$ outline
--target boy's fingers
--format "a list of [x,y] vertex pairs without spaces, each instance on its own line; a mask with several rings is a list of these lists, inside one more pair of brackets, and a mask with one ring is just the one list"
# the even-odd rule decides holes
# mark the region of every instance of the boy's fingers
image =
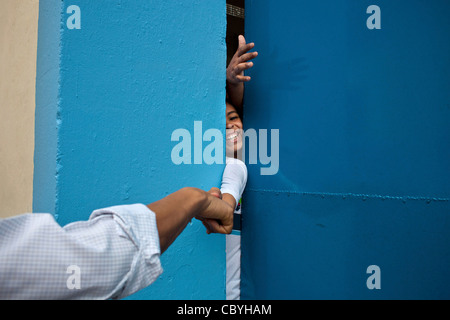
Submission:
[[206,221],[202,221],[202,222],[206,229],[207,234],[210,234],[211,233],[211,229],[209,225]]
[[211,231],[215,233],[229,234],[231,231],[232,226],[228,228],[223,225],[219,224],[217,221],[213,220],[209,220],[208,223],[209,226]]
[[238,47],[240,47],[246,44],[246,41],[244,36],[243,35],[239,35],[238,38]]
[[258,56],[258,52],[255,51],[253,52],[246,53],[240,56],[238,61],[240,62],[240,63],[249,61],[249,60],[253,59]]
[[240,45],[237,51],[237,55],[240,56],[244,54],[250,50],[255,46],[254,43],[248,43],[250,44],[245,44],[241,46]]
[[210,189],[208,193],[220,199],[222,199],[222,195],[220,189],[215,187],[214,187]]
[[236,74],[240,74],[245,70],[249,69],[253,66],[253,62],[244,62],[239,64],[235,67],[234,71]]
[[243,76],[239,75],[235,77],[237,78],[237,79],[242,82],[248,82],[252,79],[251,78],[250,76]]

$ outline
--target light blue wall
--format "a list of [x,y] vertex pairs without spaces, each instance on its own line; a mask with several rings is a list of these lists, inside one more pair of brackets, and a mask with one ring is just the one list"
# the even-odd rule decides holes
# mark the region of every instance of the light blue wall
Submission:
[[60,57],[59,53],[60,39],[61,5],[60,1],[54,0],[40,3],[39,11],[38,46],[36,73],[35,141],[34,164],[33,191],[33,211],[41,211],[56,214],[55,208],[56,204],[56,176],[57,164],[56,160],[57,148],[57,114],[58,106],[60,70],[59,69]]
[[[61,224],[87,219],[94,209],[119,204],[150,203],[184,186],[192,186],[206,190],[219,186],[223,165],[174,165],[171,160],[171,150],[176,143],[171,141],[171,132],[178,128],[187,128],[193,135],[194,121],[203,120],[203,130],[211,128],[225,129],[225,74],[226,52],[225,42],[226,22],[225,1],[163,1],[85,0],[63,1],[40,1],[39,40],[37,85],[35,173],[34,188],[34,211],[53,212]],[[221,299],[225,297],[225,251],[224,237],[219,235],[207,236],[201,224],[195,219],[162,257],[164,273],[153,285],[137,294],[132,298],[153,299]],[[78,5],[81,10],[81,29],[68,30],[65,23],[71,15],[65,12],[69,5]]]
[[[428,1],[335,1],[291,1],[247,0],[246,5],[246,39],[255,42],[259,54],[251,71],[252,80],[246,87],[244,123],[247,128],[280,130],[279,173],[273,176],[261,176],[257,165],[249,165],[249,178],[243,202],[242,253],[243,261],[243,297],[253,299],[335,298],[339,299],[450,298],[450,232],[450,125],[450,37],[449,2],[444,0]],[[381,8],[381,30],[369,30],[366,26],[367,8],[374,4]],[[368,265],[378,265],[381,270],[381,290],[369,290],[366,285]]]

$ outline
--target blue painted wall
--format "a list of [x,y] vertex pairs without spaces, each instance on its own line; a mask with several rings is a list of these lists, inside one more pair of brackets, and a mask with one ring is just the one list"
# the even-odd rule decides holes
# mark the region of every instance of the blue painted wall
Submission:
[[[450,144],[450,41],[450,22],[446,14],[450,9],[449,1],[294,1],[246,0],[246,39],[255,42],[259,55],[250,73],[252,80],[246,87],[244,123],[247,128],[280,130],[280,170],[275,176],[260,176],[260,165],[249,165],[249,179],[244,197],[242,241],[243,269],[242,296],[247,299],[346,298],[382,299],[397,298],[450,298],[450,281],[448,275],[450,264]],[[366,285],[368,265],[378,265],[381,270],[381,290],[369,290]],[[369,30],[366,25],[368,7],[373,4],[381,7],[381,29]]]
[[[147,1],[99,0],[40,1],[39,39],[37,85],[35,174],[34,187],[34,212],[53,212],[62,226],[72,221],[87,219],[94,209],[119,204],[150,203],[187,185],[207,190],[219,184],[224,165],[174,165],[171,160],[171,151],[176,143],[171,141],[171,133],[178,128],[185,128],[193,134],[194,121],[203,120],[203,131],[211,127],[225,131],[225,74],[226,50],[225,43],[226,21],[225,1]],[[193,221],[162,257],[164,273],[153,285],[132,297],[144,299],[225,299],[225,241],[222,235],[207,235],[201,223]],[[71,5],[78,5],[81,11],[81,29],[67,29],[66,22],[72,14],[65,11]]]
[[36,94],[35,129],[34,175],[33,180],[33,211],[39,211],[51,213],[55,215],[56,200],[57,142],[57,120],[59,89],[59,78],[60,72],[59,68],[60,56],[59,48],[60,44],[61,2],[54,0],[40,3],[39,10],[38,47],[36,71]]

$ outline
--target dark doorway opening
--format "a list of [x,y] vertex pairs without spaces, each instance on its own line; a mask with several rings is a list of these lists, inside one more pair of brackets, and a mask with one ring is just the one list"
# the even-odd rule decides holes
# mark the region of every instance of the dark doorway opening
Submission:
[[245,0],[226,0],[227,14],[227,31],[226,35],[227,55],[227,67],[238,47],[238,38],[239,34],[244,35],[245,27],[244,21],[245,15]]

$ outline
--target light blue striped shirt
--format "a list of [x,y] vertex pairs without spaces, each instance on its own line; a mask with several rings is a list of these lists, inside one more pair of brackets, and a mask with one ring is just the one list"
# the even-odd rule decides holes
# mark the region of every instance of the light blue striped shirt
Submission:
[[62,227],[56,222],[51,214],[27,214],[0,220],[0,299],[120,299],[146,287],[156,280],[161,273],[159,236],[157,230],[155,214],[143,204],[116,206],[94,211],[87,221],[75,222]]

